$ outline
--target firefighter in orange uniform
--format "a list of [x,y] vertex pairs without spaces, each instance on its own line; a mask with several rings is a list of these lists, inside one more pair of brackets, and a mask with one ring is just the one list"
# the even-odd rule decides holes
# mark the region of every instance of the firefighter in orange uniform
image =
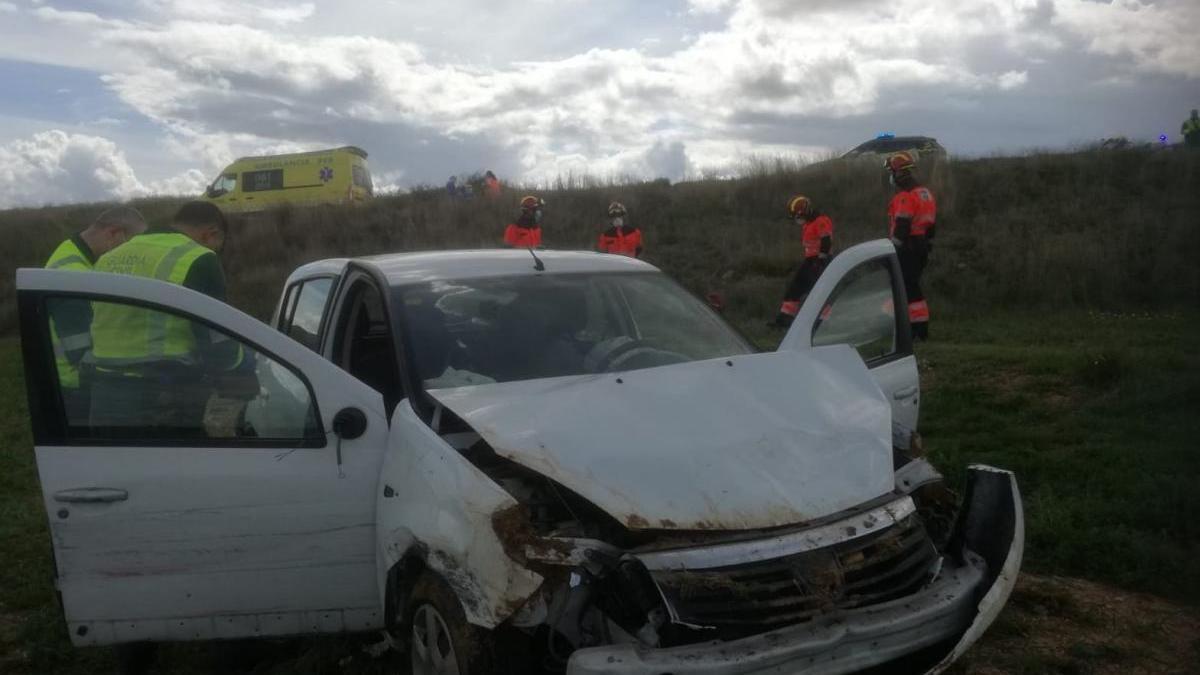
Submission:
[[799,312],[803,300],[812,289],[828,262],[832,248],[833,222],[828,216],[818,211],[807,196],[799,195],[789,201],[788,208],[789,215],[801,229],[801,238],[804,250],[804,258],[788,286],[776,317],[772,325],[778,327],[789,327]]
[[504,242],[508,247],[523,248],[533,248],[542,246],[542,234],[541,223],[543,215],[544,200],[535,196],[527,196],[522,198],[520,205],[521,210],[516,222],[508,225],[504,233]]
[[636,257],[640,257],[643,250],[642,232],[638,227],[627,222],[627,211],[623,204],[613,201],[608,208],[609,226],[599,235],[597,247],[600,252]]
[[910,153],[900,152],[889,156],[885,164],[896,190],[888,209],[889,237],[897,249],[908,300],[908,311],[913,337],[922,340],[928,340],[929,308],[920,284],[920,278],[927,264],[935,232],[936,204],[932,192],[918,182],[914,173],[915,161]]

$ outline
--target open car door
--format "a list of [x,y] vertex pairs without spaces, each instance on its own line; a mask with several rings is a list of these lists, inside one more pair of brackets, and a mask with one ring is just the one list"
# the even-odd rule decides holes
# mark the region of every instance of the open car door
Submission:
[[854,246],[834,257],[813,288],[780,345],[779,349],[805,349],[827,345],[848,344],[857,350],[892,406],[893,414],[893,441],[898,447],[907,448],[918,421],[920,392],[918,372],[907,313],[895,309],[908,307],[898,259],[893,245],[888,240],[876,240]]
[[[24,269],[17,274],[22,343],[38,472],[54,548],[57,582],[72,641],[78,645],[144,641],[186,640],[360,630],[382,626],[383,616],[376,584],[374,518],[378,474],[388,432],[381,395],[297,342],[232,307],[180,286],[125,275]],[[116,310],[132,326],[193,336],[197,351],[205,344],[218,344],[235,359],[217,366],[196,355],[186,367],[158,367],[151,358],[100,359],[95,338],[98,316]],[[78,382],[58,374],[65,359],[77,364]]]

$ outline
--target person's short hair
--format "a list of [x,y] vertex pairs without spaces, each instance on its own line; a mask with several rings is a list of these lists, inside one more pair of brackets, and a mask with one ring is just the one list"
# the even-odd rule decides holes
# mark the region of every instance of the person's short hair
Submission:
[[144,230],[147,225],[141,213],[132,207],[118,206],[103,211],[93,222],[93,227],[101,228],[108,227],[117,227],[127,232]]
[[227,220],[221,210],[215,205],[209,202],[197,200],[185,203],[178,211],[174,217],[173,224],[187,228],[196,228],[211,225],[216,225],[222,233],[227,234],[228,230]]

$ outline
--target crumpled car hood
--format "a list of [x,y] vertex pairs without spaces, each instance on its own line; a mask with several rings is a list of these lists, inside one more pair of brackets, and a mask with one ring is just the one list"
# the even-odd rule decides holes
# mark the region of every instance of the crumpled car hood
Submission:
[[890,405],[856,353],[850,347],[836,346],[800,351],[773,352],[673,365],[621,373],[566,377],[435,390],[429,394],[472,426],[500,455],[553,479],[595,504],[631,529],[708,530],[756,529],[801,523],[844,511],[893,490]]

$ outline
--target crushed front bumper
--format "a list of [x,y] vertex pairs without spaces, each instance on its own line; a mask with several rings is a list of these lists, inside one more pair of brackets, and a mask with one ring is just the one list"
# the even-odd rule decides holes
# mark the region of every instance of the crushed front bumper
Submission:
[[967,490],[951,550],[958,551],[963,564],[947,565],[936,580],[919,592],[897,600],[863,608],[829,613],[806,623],[734,641],[719,641],[669,648],[656,649],[624,644],[582,649],[573,654],[566,669],[569,675],[617,674],[646,675],[792,673],[841,674],[879,665],[957,637],[959,642],[930,673],[938,673],[960,656],[983,633],[999,613],[1015,583],[1023,552],[1024,530],[1022,506],[1015,478],[1010,472],[975,465],[969,469]]

